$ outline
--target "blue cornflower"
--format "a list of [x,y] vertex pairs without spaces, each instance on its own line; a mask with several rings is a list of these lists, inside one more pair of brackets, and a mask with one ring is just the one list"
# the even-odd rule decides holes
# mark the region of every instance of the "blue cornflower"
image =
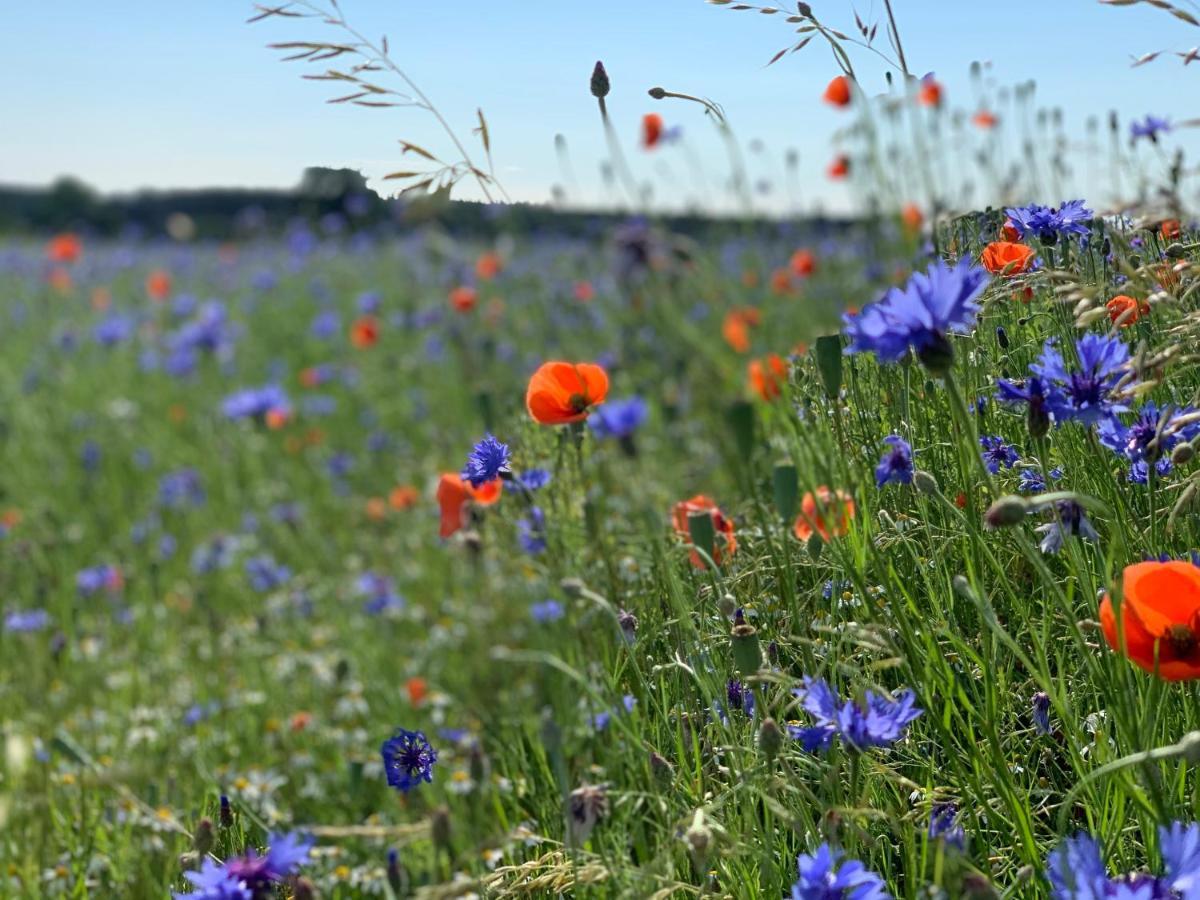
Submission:
[[565,609],[561,603],[553,599],[547,599],[547,600],[535,603],[530,606],[530,614],[534,621],[541,623],[547,623],[556,621],[562,618],[565,614]]
[[545,487],[549,484],[552,478],[551,473],[544,469],[536,468],[524,472],[517,476],[516,481],[524,488],[529,491],[535,491]]
[[135,321],[129,316],[114,312],[96,324],[93,329],[93,336],[96,342],[106,347],[111,347],[128,339],[133,335],[135,328]]
[[911,484],[913,476],[912,446],[898,435],[891,435],[883,440],[888,446],[875,470],[877,487],[881,488],[888,483]]
[[44,629],[49,625],[51,620],[48,612],[42,609],[32,609],[24,611],[14,611],[7,614],[4,620],[4,627],[7,632],[14,633],[32,632]]
[[364,610],[373,615],[378,615],[389,609],[403,609],[406,600],[396,591],[393,580],[389,577],[372,571],[361,573],[355,583],[356,590],[360,596],[364,597]]
[[545,527],[545,516],[543,510],[537,506],[531,506],[527,515],[518,520],[517,524],[518,532],[518,540],[523,550],[530,555],[536,555],[544,551],[547,545]]
[[951,803],[934,804],[931,810],[928,834],[930,840],[940,840],[948,847],[952,847],[961,851],[965,846],[965,832],[959,821],[959,813],[955,804]]
[[1056,425],[1073,419],[1089,426],[1130,409],[1114,394],[1128,371],[1129,351],[1127,346],[1115,337],[1087,334],[1075,343],[1080,366],[1077,371],[1068,370],[1062,355],[1054,346],[1052,341],[1047,341],[1037,362],[1030,366],[1031,373],[1044,380],[1048,388],[1046,403]]
[[1034,726],[1040,734],[1047,735],[1052,734],[1049,721],[1050,697],[1044,692],[1039,691],[1034,694],[1031,700]]
[[[1019,482],[1018,487],[1021,492],[1028,493],[1041,493],[1047,490],[1047,483],[1041,471],[1025,468],[1019,474]],[[1052,480],[1059,480],[1064,476],[1061,468],[1055,467],[1049,471],[1049,475]]]
[[76,584],[78,593],[83,597],[89,597],[103,589],[112,592],[117,592],[122,587],[123,581],[120,570],[111,565],[105,564],[80,570],[76,576]]
[[158,501],[161,506],[172,508],[202,505],[205,501],[205,492],[198,472],[191,468],[184,468],[164,475],[160,480]]
[[500,477],[511,473],[509,448],[489,433],[474,446],[461,473],[462,478],[477,488]]
[[997,401],[1011,408],[1025,406],[1028,431],[1033,438],[1043,438],[1050,429],[1050,411],[1047,403],[1049,388],[1045,380],[1037,376],[1029,376],[1023,383],[1019,384],[1003,379],[997,379]]
[[810,752],[827,749],[837,737],[852,750],[863,750],[872,747],[887,747],[902,738],[908,725],[924,712],[915,706],[915,694],[910,690],[903,691],[895,701],[867,690],[862,704],[849,699],[839,705],[839,699],[825,679],[805,676],[802,687],[792,690],[815,723],[810,726],[788,725],[788,732]]
[[1082,507],[1072,500],[1064,500],[1057,503],[1051,511],[1055,520],[1037,528],[1037,532],[1044,535],[1039,547],[1043,553],[1054,554],[1060,550],[1066,536],[1076,536],[1095,542],[1099,540],[1099,536],[1087,518]]
[[1005,209],[1005,213],[1023,238],[1032,234],[1037,236],[1043,244],[1051,245],[1057,242],[1059,237],[1073,234],[1086,236],[1090,231],[1089,224],[1094,216],[1094,212],[1087,208],[1083,200],[1065,202],[1057,209],[1034,204],[1023,207]]
[[387,783],[405,794],[423,782],[432,783],[433,777],[432,771],[438,757],[437,751],[430,745],[423,732],[400,728],[380,746]]
[[1014,447],[1005,443],[1001,437],[984,435],[979,438],[980,445],[983,450],[982,454],[987,470],[994,475],[1002,468],[1012,468],[1019,458],[1019,454]]
[[740,681],[735,679],[727,681],[726,692],[729,708],[733,710],[741,710],[749,717],[753,717],[755,709],[755,698],[752,690]]
[[598,438],[623,440],[628,439],[643,425],[648,416],[648,407],[644,400],[637,396],[626,399],[610,400],[596,409],[587,419],[587,425]]
[[[608,711],[603,711],[593,716],[592,724],[595,731],[604,731],[610,723],[612,718],[612,713]],[[622,698],[622,706],[625,713],[631,713],[636,705],[636,698],[627,694]]]
[[1169,827],[1159,826],[1158,834],[1164,873],[1158,876],[1142,872],[1110,877],[1101,857],[1099,843],[1087,833],[1080,833],[1063,841],[1047,858],[1046,876],[1052,888],[1052,900],[1163,900],[1174,897],[1183,900],[1192,900],[1200,895],[1200,824],[1175,822]]
[[1096,430],[1101,444],[1117,453],[1125,456],[1131,463],[1128,479],[1132,483],[1147,484],[1150,466],[1154,465],[1158,476],[1166,476],[1172,469],[1170,450],[1182,440],[1192,440],[1200,426],[1195,423],[1180,424],[1180,417],[1195,411],[1188,409],[1176,411],[1162,410],[1152,402],[1147,402],[1138,410],[1132,423],[1126,425],[1115,418],[1105,419]]
[[312,321],[310,331],[313,337],[324,340],[331,338],[340,332],[340,322],[337,313],[333,311],[327,310],[317,314]]
[[263,555],[247,559],[245,563],[245,571],[251,586],[255,591],[262,592],[273,590],[286,584],[291,578],[291,570],[287,566],[279,564],[270,556]]
[[858,314],[843,315],[844,332],[850,339],[848,353],[873,352],[881,362],[898,362],[911,347],[926,366],[936,373],[947,371],[953,358],[948,334],[969,332],[979,310],[976,300],[988,280],[987,272],[965,258],[952,268],[940,260],[932,264],[925,272],[915,274],[903,288],[892,288],[879,300],[869,305]]
[[851,859],[842,860],[844,854],[823,842],[812,854],[801,854],[797,860],[798,878],[791,890],[791,900],[891,900],[891,896],[886,890],[886,885],[880,876],[866,869],[860,861]]
[[1136,120],[1132,121],[1130,127],[1131,139],[1136,142],[1139,138],[1145,138],[1157,143],[1159,133],[1167,133],[1173,129],[1168,119],[1148,115],[1140,122]]
[[253,895],[243,880],[225,867],[206,857],[202,860],[200,871],[184,871],[183,876],[193,887],[193,891],[172,893],[174,900],[252,900]]
[[270,384],[261,387],[242,389],[226,397],[222,404],[222,412],[228,419],[252,418],[261,420],[270,412],[289,413],[291,408],[287,394],[277,385]]
[[183,873],[196,890],[192,892],[174,894],[175,900],[257,900],[275,895],[275,887],[297,872],[308,860],[314,843],[312,839],[293,834],[271,833],[268,837],[268,849],[266,854],[261,856],[251,851],[242,856],[232,858],[219,865],[206,858],[199,873],[189,872]]

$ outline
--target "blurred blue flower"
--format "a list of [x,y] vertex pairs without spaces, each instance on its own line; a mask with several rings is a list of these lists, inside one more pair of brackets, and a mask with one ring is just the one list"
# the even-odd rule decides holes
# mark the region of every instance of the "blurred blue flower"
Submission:
[[813,720],[812,726],[788,725],[788,732],[810,752],[827,749],[837,737],[852,750],[864,750],[871,747],[887,747],[903,737],[907,726],[924,712],[915,706],[915,694],[910,690],[902,691],[895,701],[867,690],[862,705],[852,699],[841,703],[825,679],[805,676],[802,687],[794,689],[793,693]]
[[1051,734],[1050,721],[1049,722],[1050,699],[1046,693],[1039,691],[1034,694],[1031,700],[1034,726],[1039,733],[1045,735]]
[[802,854],[797,858],[798,879],[792,887],[790,896],[792,900],[891,900],[891,896],[886,890],[886,886],[881,877],[870,871],[858,860],[844,859],[841,851],[833,848],[827,843],[823,843],[811,854]]
[[1046,876],[1051,886],[1053,900],[1163,900],[1170,898],[1193,900],[1200,894],[1200,824],[1175,822],[1168,827],[1160,826],[1157,830],[1164,872],[1159,877],[1143,871],[1111,878],[1101,857],[1099,843],[1087,833],[1080,833],[1063,841],[1047,857]]
[[628,439],[647,421],[648,408],[644,400],[639,397],[632,397],[627,399],[611,400],[600,406],[587,418],[587,425],[599,439]]
[[890,435],[883,440],[887,447],[875,470],[877,487],[881,488],[887,483],[911,484],[913,476],[912,446],[899,435]]
[[1172,127],[1168,119],[1147,115],[1141,122],[1135,120],[1131,122],[1130,127],[1131,140],[1135,141],[1141,138],[1148,139],[1152,142],[1157,142],[1159,134],[1170,132]]
[[1072,500],[1064,500],[1057,503],[1050,511],[1054,518],[1052,522],[1040,526],[1035,530],[1044,536],[1039,546],[1042,552],[1048,554],[1056,554],[1062,547],[1066,536],[1077,536],[1089,541],[1098,542],[1099,536],[1087,518],[1082,507]]
[[534,621],[541,623],[547,623],[560,620],[565,614],[565,609],[559,601],[552,599],[548,599],[544,601],[533,603],[530,608],[530,614]]
[[999,472],[1000,468],[1012,468],[1019,458],[1019,454],[1014,447],[1005,443],[1001,437],[984,435],[979,438],[979,443],[983,451],[982,455],[987,469],[990,473],[995,474]]
[[50,624],[51,619],[49,613],[42,609],[32,609],[24,611],[14,611],[7,614],[4,620],[4,627],[7,632],[14,633],[22,633],[42,630]]
[[248,558],[245,563],[245,571],[251,587],[259,593],[273,590],[282,586],[290,580],[292,574],[290,568],[275,561],[272,557],[265,555]]
[[952,803],[935,804],[931,810],[928,836],[931,841],[940,840],[948,847],[952,847],[960,851],[965,848],[965,832],[959,821],[958,808]]

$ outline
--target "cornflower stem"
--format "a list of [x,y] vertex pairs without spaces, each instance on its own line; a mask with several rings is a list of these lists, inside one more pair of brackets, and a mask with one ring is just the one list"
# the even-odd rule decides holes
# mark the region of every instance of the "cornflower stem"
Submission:
[[943,377],[943,381],[946,387],[952,413],[957,420],[961,432],[968,440],[969,455],[973,458],[990,493],[995,494],[992,475],[988,470],[979,451],[978,434],[974,419],[970,414],[951,370],[947,370]]

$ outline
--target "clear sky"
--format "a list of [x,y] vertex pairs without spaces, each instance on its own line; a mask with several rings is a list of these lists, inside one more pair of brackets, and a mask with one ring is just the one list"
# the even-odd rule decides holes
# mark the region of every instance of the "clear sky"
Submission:
[[[614,85],[609,104],[639,178],[655,179],[659,196],[695,187],[694,164],[715,174],[725,166],[722,148],[696,106],[654,103],[644,92],[656,84],[721,102],[741,139],[763,141],[767,152],[750,156],[755,173],[777,173],[786,147],[799,150],[806,193],[836,208],[845,198],[821,174],[830,157],[829,137],[845,116],[821,105],[818,94],[836,70],[827,50],[815,44],[769,68],[763,64],[793,37],[781,18],[711,6],[702,0],[342,0],[348,19],[368,35],[388,34],[394,56],[468,138],[479,105],[490,121],[498,175],[515,198],[542,202],[563,178],[554,151],[555,134],[566,136],[578,184],[574,199],[593,203],[600,195],[598,163],[606,154],[588,79],[594,60],[605,60]],[[351,166],[372,176],[411,166],[399,157],[398,137],[441,150],[447,145],[427,116],[416,110],[378,110],[324,105],[330,86],[301,80],[302,65],[278,63],[266,43],[308,36],[338,39],[331,29],[276,19],[248,26],[251,4],[240,0],[110,0],[25,4],[0,33],[1,132],[0,182],[37,184],[69,172],[104,190],[210,185],[289,186],[305,165]],[[1132,54],[1199,43],[1199,33],[1148,7],[1111,8],[1086,0],[894,0],[913,71],[936,71],[951,102],[970,107],[967,71],[972,60],[991,61],[993,77],[1002,85],[1036,77],[1040,102],[1064,108],[1068,126],[1081,132],[1085,116],[1116,109],[1126,117],[1152,113],[1183,120],[1199,115],[1200,63],[1185,69],[1175,57],[1131,70]],[[684,127],[689,147],[648,157],[636,148],[638,120],[651,110]],[[845,29],[853,23],[849,0],[813,0],[820,18]],[[863,83],[882,92],[881,70],[864,59]],[[1200,131],[1172,136],[1195,154]],[[856,8],[867,19],[880,0],[859,0]]]

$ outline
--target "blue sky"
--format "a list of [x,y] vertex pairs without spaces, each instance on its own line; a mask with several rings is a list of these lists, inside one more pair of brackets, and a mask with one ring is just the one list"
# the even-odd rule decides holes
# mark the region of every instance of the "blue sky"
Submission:
[[[760,139],[768,150],[750,159],[757,174],[777,172],[786,147],[799,150],[805,197],[836,209],[846,198],[821,175],[831,153],[829,135],[847,119],[817,100],[835,69],[829,53],[815,44],[768,69],[763,64],[793,36],[781,18],[717,8],[698,0],[432,0],[343,0],[348,19],[368,35],[388,34],[394,56],[468,137],[477,105],[485,108],[491,127],[498,174],[515,198],[542,202],[562,179],[553,146],[556,133],[566,136],[579,186],[573,198],[591,204],[603,197],[597,166],[606,153],[587,79],[595,59],[605,60],[614,84],[609,104],[639,178],[654,180],[659,198],[697,191],[692,159],[716,182],[724,168],[724,151],[696,107],[655,103],[644,94],[654,84],[719,100],[742,140]],[[358,167],[372,177],[410,165],[399,157],[398,137],[441,150],[446,144],[428,117],[416,110],[376,110],[324,105],[330,86],[301,80],[300,64],[280,64],[264,46],[272,41],[333,34],[319,27],[278,20],[246,25],[252,5],[236,0],[164,4],[159,0],[63,0],[29,6],[0,33],[0,76],[6,84],[0,182],[43,183],[68,172],[108,191],[150,186],[291,186],[306,164]],[[967,72],[972,60],[991,61],[992,78],[1005,85],[1036,77],[1040,102],[1064,108],[1068,127],[1079,130],[1088,114],[1194,116],[1200,64],[1184,70],[1174,58],[1131,70],[1130,55],[1163,48],[1186,49],[1199,33],[1148,7],[1106,8],[1091,0],[895,0],[911,68],[937,72],[951,102],[970,106]],[[685,130],[688,146],[648,157],[635,147],[638,120],[647,111],[658,111]],[[842,0],[818,0],[812,4],[824,21],[846,28],[852,24],[851,4]],[[863,59],[862,78],[869,89],[883,90],[882,69]],[[1171,138],[1196,153],[1198,131]],[[856,7],[867,18],[873,0],[861,0]]]

